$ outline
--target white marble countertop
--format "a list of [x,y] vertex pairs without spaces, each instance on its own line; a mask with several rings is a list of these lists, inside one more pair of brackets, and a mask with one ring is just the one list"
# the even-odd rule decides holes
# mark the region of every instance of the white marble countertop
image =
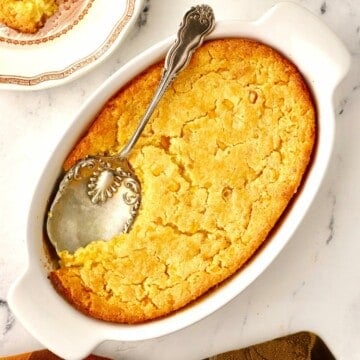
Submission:
[[[360,2],[356,0],[297,0],[296,2],[318,15],[343,41],[353,56],[352,68],[339,94],[340,102],[337,111],[337,129],[334,153],[325,180],[309,212],[291,240],[278,257],[256,281],[230,303],[202,321],[178,332],[158,339],[132,343],[105,342],[95,350],[97,354],[123,360],[200,359],[214,354],[303,330],[313,331],[321,336],[338,359],[355,360],[360,358],[360,237],[356,229],[360,222],[360,121]],[[42,345],[35,340],[10,313],[6,300],[8,289],[26,265],[25,229],[28,210],[34,188],[52,150],[73,119],[79,107],[106,78],[135,55],[160,40],[174,33],[183,14],[195,1],[147,0],[141,16],[125,42],[106,60],[90,72],[75,81],[51,89],[38,91],[0,91],[0,167],[0,356],[41,349]],[[255,19],[279,0],[212,0],[206,2],[214,8],[218,18]]]

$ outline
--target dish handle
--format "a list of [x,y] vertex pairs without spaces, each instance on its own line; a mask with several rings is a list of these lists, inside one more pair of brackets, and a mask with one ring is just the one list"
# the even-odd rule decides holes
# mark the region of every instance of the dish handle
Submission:
[[[283,42],[284,48],[288,48],[290,53],[294,59],[301,63],[305,72],[309,69],[313,69],[315,65],[319,70],[317,78],[319,81],[326,82],[330,89],[335,89],[349,71],[351,64],[351,56],[348,50],[337,35],[317,16],[310,11],[299,5],[289,2],[282,2],[275,5],[262,17],[257,21],[259,26],[269,23],[264,27],[267,33],[263,33],[264,37],[269,37],[269,40],[276,38]],[[284,36],[283,29],[287,28],[287,36]],[[282,26],[275,26],[278,22]]]
[[49,286],[45,286],[46,282],[35,282],[31,271],[27,271],[10,289],[8,296],[8,302],[11,310],[17,318],[21,318],[23,326],[47,349],[64,359],[73,360],[83,359],[89,355],[96,346],[100,343],[98,334],[94,334],[92,323],[89,321],[89,326],[79,325],[81,323],[74,321],[74,317],[83,316],[74,309],[69,309],[69,307],[62,298],[47,294],[51,291],[55,291]]

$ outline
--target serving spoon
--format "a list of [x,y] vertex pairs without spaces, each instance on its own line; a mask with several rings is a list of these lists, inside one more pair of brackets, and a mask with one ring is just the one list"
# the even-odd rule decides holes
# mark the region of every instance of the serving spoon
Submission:
[[178,74],[182,70],[187,66],[193,53],[202,43],[206,35],[211,32],[215,24],[214,13],[208,5],[199,5],[192,8],[185,14],[177,34],[176,40],[166,55],[162,77],[155,93],[146,111],[134,133],[123,149],[117,154],[113,156],[97,156],[87,157],[79,161],[67,171],[61,180],[47,215],[46,224],[46,229],[49,240],[58,253],[66,249],[71,253],[95,240],[108,240],[120,233],[128,232],[136,217],[141,203],[141,185],[128,161],[129,154],[135,145],[152,114],[167,88]]

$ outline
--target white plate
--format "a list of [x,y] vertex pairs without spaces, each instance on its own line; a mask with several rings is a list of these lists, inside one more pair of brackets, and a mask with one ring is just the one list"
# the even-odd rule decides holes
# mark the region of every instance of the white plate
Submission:
[[3,25],[0,25],[0,89],[42,89],[62,84],[83,74],[108,56],[122,40],[127,32],[135,22],[142,8],[143,0],[59,0],[59,11],[54,14],[36,34],[22,34]]
[[44,217],[48,199],[58,175],[64,159],[77,140],[104,104],[118,89],[151,64],[162,58],[175,38],[168,39],[144,52],[122,68],[103,84],[83,106],[70,128],[54,152],[41,178],[34,195],[28,219],[27,235],[29,258],[29,265],[26,271],[12,287],[8,298],[11,309],[27,330],[46,347],[63,358],[70,359],[81,359],[91,352],[98,344],[105,340],[135,341],[158,337],[178,330],[199,321],[224,305],[239,294],[261,274],[285,246],[300,223],[314,198],[324,176],[332,151],[335,128],[335,118],[333,98],[335,90],[350,68],[350,55],[337,37],[316,17],[306,10],[292,3],[279,3],[256,22],[225,21],[217,23],[211,38],[244,37],[257,39],[279,50],[296,64],[308,82],[313,92],[318,112],[318,134],[315,155],[303,187],[278,229],[255,256],[250,263],[224,284],[199,301],[172,315],[142,324],[132,325],[107,323],[86,316],[76,310],[57,294],[47,277],[47,262],[42,243]]

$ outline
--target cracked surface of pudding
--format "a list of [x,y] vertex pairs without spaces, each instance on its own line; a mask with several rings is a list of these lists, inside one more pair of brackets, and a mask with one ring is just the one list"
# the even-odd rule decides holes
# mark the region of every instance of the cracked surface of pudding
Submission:
[[[130,233],[120,235],[108,241],[96,241],[72,254],[62,253],[59,268],[51,272],[50,278],[57,291],[79,310],[93,317],[112,322],[137,323],[164,316],[180,309],[207,292],[236,272],[246,263],[265,240],[298,188],[310,160],[316,134],[316,113],[310,93],[302,77],[295,66],[271,48],[255,41],[243,39],[221,39],[207,42],[196,51],[188,67],[179,76],[164,96],[129,159],[142,185],[142,205]],[[113,153],[121,149],[133,132],[160,79],[162,63],[153,65],[120,90],[106,105],[66,160],[65,168],[72,166],[79,158],[103,152]]]
[[0,22],[11,28],[24,33],[35,33],[43,26],[46,20],[58,10],[58,6],[55,0],[0,0]]

